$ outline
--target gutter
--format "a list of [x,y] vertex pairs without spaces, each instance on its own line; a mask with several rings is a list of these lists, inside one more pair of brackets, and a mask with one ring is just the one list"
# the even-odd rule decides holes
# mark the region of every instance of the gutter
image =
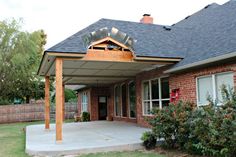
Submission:
[[184,70],[190,68],[196,67],[201,65],[208,64],[213,62],[220,61],[226,59],[233,58],[231,57],[236,57],[236,52],[231,52],[233,53],[230,53],[223,55],[215,57],[214,57],[200,61],[189,64],[184,65],[179,67],[169,69],[169,70],[164,71],[164,73],[170,73],[179,71]]

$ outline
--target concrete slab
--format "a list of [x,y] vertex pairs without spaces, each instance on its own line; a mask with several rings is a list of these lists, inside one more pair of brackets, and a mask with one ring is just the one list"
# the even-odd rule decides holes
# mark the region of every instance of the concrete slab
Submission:
[[44,129],[44,125],[35,125],[27,126],[26,131],[26,151],[29,155],[46,156],[55,156],[77,154],[81,154],[101,152],[114,151],[136,150],[142,148],[141,142],[140,138],[143,132],[150,130],[151,129],[140,127],[132,123],[120,122],[112,121],[114,122],[106,121],[96,121],[92,122],[70,123],[63,124],[63,142],[59,144],[55,142],[55,124],[51,124],[51,129],[47,131]]

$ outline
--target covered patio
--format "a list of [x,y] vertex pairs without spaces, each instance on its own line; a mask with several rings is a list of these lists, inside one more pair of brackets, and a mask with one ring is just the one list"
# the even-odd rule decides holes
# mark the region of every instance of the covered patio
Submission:
[[132,123],[120,122],[98,121],[93,122],[73,123],[65,123],[63,126],[64,140],[59,144],[55,143],[55,125],[53,124],[51,125],[51,129],[47,131],[44,130],[44,125],[36,125],[28,126],[26,130],[27,133],[26,138],[26,152],[31,155],[46,156],[44,155],[53,156],[76,154],[93,153],[98,152],[117,151],[134,150],[142,148],[140,138],[143,132],[149,130],[148,128],[144,128],[140,127]]
[[[27,127],[26,151],[30,154],[58,154],[83,153],[116,150],[123,150],[140,148],[140,138],[143,132],[149,129],[139,127],[134,124],[119,122],[105,122],[107,121],[96,122],[63,124],[64,116],[64,85],[85,85],[89,87],[111,87],[120,82],[128,80],[134,80],[139,73],[151,70],[178,62],[181,58],[151,57],[152,56],[145,57],[145,55],[134,52],[134,44],[135,40],[126,34],[113,27],[111,29],[105,28],[96,30],[93,28],[85,33],[78,32],[78,36],[73,36],[45,51],[38,71],[38,75],[45,77],[45,125],[39,125]],[[56,95],[56,124],[50,125],[50,94],[49,90],[50,82],[50,77],[55,77]],[[109,101],[108,108],[114,106],[114,97],[111,96]],[[108,116],[115,117],[114,113],[110,112]],[[112,90],[107,92],[113,93]]]
[[49,82],[50,77],[55,77],[56,83],[56,124],[55,128],[56,134],[56,142],[58,143],[62,142],[63,138],[62,129],[63,131],[64,107],[64,86],[68,84],[69,85],[106,86],[111,86],[118,82],[120,82],[131,79],[135,79],[136,75],[144,71],[148,71],[154,69],[167,65],[170,65],[180,60],[181,59],[176,58],[172,58],[144,57],[135,55],[131,48],[123,44],[118,42],[110,37],[105,37],[105,38],[92,42],[88,48],[86,53],[77,53],[59,52],[45,51],[38,73],[40,75],[45,77],[45,128],[46,130],[50,129],[50,117],[49,113],[50,109]]

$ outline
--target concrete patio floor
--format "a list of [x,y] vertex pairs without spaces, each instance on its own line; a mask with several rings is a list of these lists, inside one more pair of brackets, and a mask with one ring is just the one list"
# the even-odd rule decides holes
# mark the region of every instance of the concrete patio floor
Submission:
[[136,150],[142,148],[141,141],[140,139],[143,132],[150,130],[150,129],[137,126],[136,124],[131,123],[112,121],[114,122],[106,121],[96,121],[92,122],[72,123],[67,123],[63,124],[63,140],[61,144],[56,143],[55,138],[55,124],[51,124],[51,128],[48,132],[44,130],[44,125],[35,125],[27,126],[26,131],[26,151],[29,155],[50,156],[55,156],[77,154],[81,154],[101,152],[114,151]]

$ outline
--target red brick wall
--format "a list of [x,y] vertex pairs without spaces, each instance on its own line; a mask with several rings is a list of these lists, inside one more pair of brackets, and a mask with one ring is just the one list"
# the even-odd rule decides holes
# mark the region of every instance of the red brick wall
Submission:
[[106,96],[107,98],[107,115],[111,114],[110,105],[111,107],[111,101],[110,97],[111,93],[111,89],[107,87],[93,87],[91,91],[91,109],[92,107],[91,113],[93,113],[91,119],[92,120],[97,120],[99,119],[98,110],[98,97],[101,96]]
[[78,93],[78,113],[81,114],[81,94],[84,92],[88,92],[88,110],[90,113],[90,118],[93,122],[94,121],[99,119],[98,110],[98,97],[101,96],[106,96],[107,98],[107,102],[108,110],[107,108],[108,115],[113,115],[113,110],[112,103],[113,101],[111,97],[111,88],[105,87],[93,87],[82,91]]
[[229,63],[227,64],[216,65],[214,66],[210,66],[206,68],[199,68],[194,70],[190,70],[186,72],[176,74],[172,74],[169,79],[170,83],[170,90],[173,89],[179,88],[180,90],[180,96],[179,98],[184,101],[190,101],[194,103],[197,103],[196,92],[196,79],[197,77],[206,75],[224,72],[233,71],[234,73],[234,83],[236,87],[236,64],[234,63]]

